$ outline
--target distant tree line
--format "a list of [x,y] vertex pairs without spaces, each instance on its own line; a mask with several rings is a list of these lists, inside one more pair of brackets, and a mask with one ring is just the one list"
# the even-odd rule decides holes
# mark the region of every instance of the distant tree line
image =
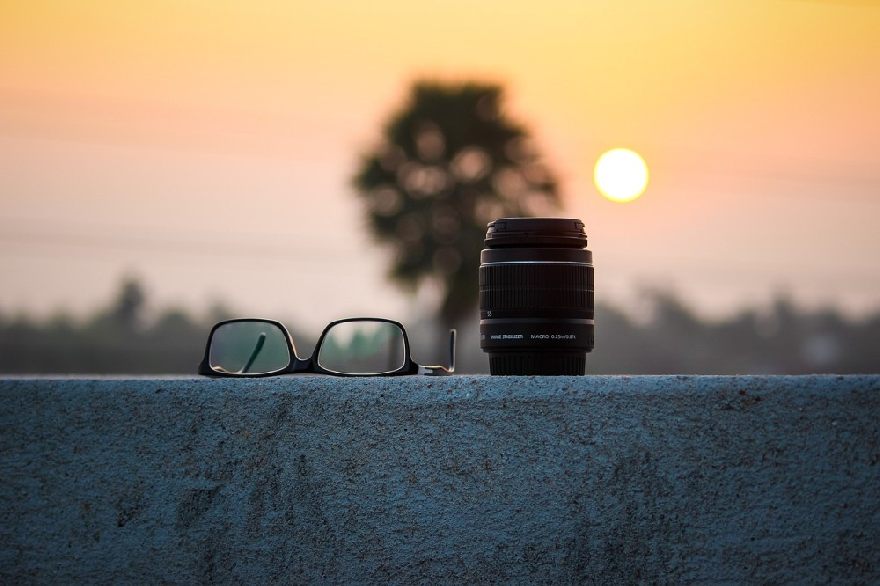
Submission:
[[202,318],[197,318],[180,309],[166,309],[148,324],[146,317],[146,300],[143,288],[137,280],[129,279],[123,282],[115,299],[108,307],[99,310],[86,319],[76,320],[63,312],[42,322],[24,316],[6,317],[0,314],[0,373],[62,373],[131,374],[194,373],[203,353],[207,335],[214,322],[229,317],[229,312],[219,307],[212,309]]
[[709,321],[700,319],[675,296],[666,292],[649,293],[653,316],[645,323],[636,322],[623,312],[607,306],[597,307],[596,348],[590,360],[594,372],[738,374],[872,373],[880,371],[880,311],[860,320],[848,320],[834,309],[808,310],[799,308],[789,299],[780,297],[768,307],[746,309],[729,318]]
[[[675,296],[664,292],[651,293],[652,316],[645,321],[635,320],[622,311],[606,305],[597,306],[596,349],[588,359],[588,372],[641,374],[680,373],[726,374],[743,373],[880,373],[880,311],[862,320],[848,320],[835,310],[806,311],[781,298],[770,307],[746,310],[725,320],[702,321]],[[233,316],[229,310],[217,307],[198,318],[180,309],[167,309],[147,321],[144,289],[136,280],[126,280],[109,306],[80,321],[64,314],[40,321],[23,316],[12,317],[0,315],[0,374],[92,373],[97,374],[193,374],[201,357],[212,323]],[[487,372],[487,360],[475,341],[476,316],[461,334],[457,365],[462,372]],[[431,348],[418,345],[433,336],[415,335],[424,328],[416,326],[411,330],[419,357],[430,358]]]

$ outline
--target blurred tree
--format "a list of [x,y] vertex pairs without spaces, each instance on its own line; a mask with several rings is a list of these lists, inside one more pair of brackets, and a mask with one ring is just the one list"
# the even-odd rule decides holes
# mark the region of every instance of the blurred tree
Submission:
[[376,239],[391,246],[394,256],[390,270],[392,280],[412,291],[425,279],[435,279],[443,293],[438,315],[445,326],[452,327],[476,305],[479,256],[488,221],[498,217],[547,215],[558,207],[557,181],[541,161],[526,129],[505,116],[502,107],[503,90],[500,86],[475,83],[453,84],[422,82],[414,84],[407,104],[393,115],[384,127],[381,145],[363,158],[353,181],[360,196],[366,201],[369,226]]
[[114,305],[112,316],[118,325],[127,330],[133,330],[140,324],[145,303],[145,295],[143,287],[141,283],[137,278],[131,277],[126,277],[123,282]]

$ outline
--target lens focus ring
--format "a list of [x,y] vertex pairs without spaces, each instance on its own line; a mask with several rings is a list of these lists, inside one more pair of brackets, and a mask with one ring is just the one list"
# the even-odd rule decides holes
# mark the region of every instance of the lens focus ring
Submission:
[[511,262],[507,263],[485,264],[480,267],[480,309],[482,318],[530,316],[540,315],[546,317],[561,315],[567,317],[593,319],[593,266],[581,263]]

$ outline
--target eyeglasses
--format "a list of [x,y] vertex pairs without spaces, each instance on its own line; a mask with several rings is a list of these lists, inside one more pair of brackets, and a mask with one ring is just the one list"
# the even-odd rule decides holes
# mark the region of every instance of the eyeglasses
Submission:
[[386,319],[362,317],[334,321],[325,327],[311,356],[305,359],[298,358],[291,335],[282,323],[265,319],[235,319],[219,322],[212,328],[207,341],[204,358],[198,368],[198,374],[219,377],[259,377],[298,373],[313,373],[340,376],[391,376],[420,374],[433,375],[446,375],[454,372],[455,343],[455,330],[450,330],[450,366],[420,366],[411,359],[409,339],[401,323]]

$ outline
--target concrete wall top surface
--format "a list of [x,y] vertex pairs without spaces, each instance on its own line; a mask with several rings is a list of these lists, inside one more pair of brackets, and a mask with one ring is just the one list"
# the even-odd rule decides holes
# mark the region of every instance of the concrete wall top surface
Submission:
[[878,583],[880,572],[880,376],[765,376],[409,377],[365,379],[295,376],[252,380],[188,378],[0,378],[0,579],[5,582],[345,582],[439,583],[483,581],[572,583],[793,582]]

